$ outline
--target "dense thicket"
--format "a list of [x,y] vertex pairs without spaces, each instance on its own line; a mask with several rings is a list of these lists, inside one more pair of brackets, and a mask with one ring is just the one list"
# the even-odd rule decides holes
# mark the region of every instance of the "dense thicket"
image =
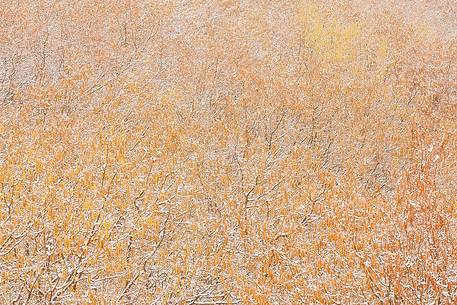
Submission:
[[158,1],[93,1],[0,1],[0,303],[12,304],[457,304],[457,200],[457,83],[456,6],[454,1]]

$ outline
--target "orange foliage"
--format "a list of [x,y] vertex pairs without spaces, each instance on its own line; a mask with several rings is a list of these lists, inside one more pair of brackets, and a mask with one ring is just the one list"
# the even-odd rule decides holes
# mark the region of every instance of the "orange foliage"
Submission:
[[457,54],[455,12],[452,1],[360,1],[111,1],[0,1],[0,304],[457,304],[457,202],[455,197],[457,165]]

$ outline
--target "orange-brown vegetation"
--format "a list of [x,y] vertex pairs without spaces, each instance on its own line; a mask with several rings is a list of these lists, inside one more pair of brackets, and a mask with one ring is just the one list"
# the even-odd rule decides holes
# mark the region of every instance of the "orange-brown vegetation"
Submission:
[[1,0],[0,11],[0,304],[13,304],[457,304],[457,84],[456,3],[452,1],[218,1],[39,0],[33,1]]

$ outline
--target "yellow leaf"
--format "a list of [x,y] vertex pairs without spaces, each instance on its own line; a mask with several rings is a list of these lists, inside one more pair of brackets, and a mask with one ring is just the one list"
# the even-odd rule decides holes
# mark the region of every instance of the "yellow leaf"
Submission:
[[93,202],[87,199],[86,199],[83,204],[83,209],[87,211],[92,210],[94,205]]
[[35,165],[36,171],[37,173],[41,173],[43,170],[43,165],[41,161],[37,161]]
[[55,183],[57,179],[56,180],[56,176],[50,173],[49,173],[47,177],[47,183],[51,185]]

